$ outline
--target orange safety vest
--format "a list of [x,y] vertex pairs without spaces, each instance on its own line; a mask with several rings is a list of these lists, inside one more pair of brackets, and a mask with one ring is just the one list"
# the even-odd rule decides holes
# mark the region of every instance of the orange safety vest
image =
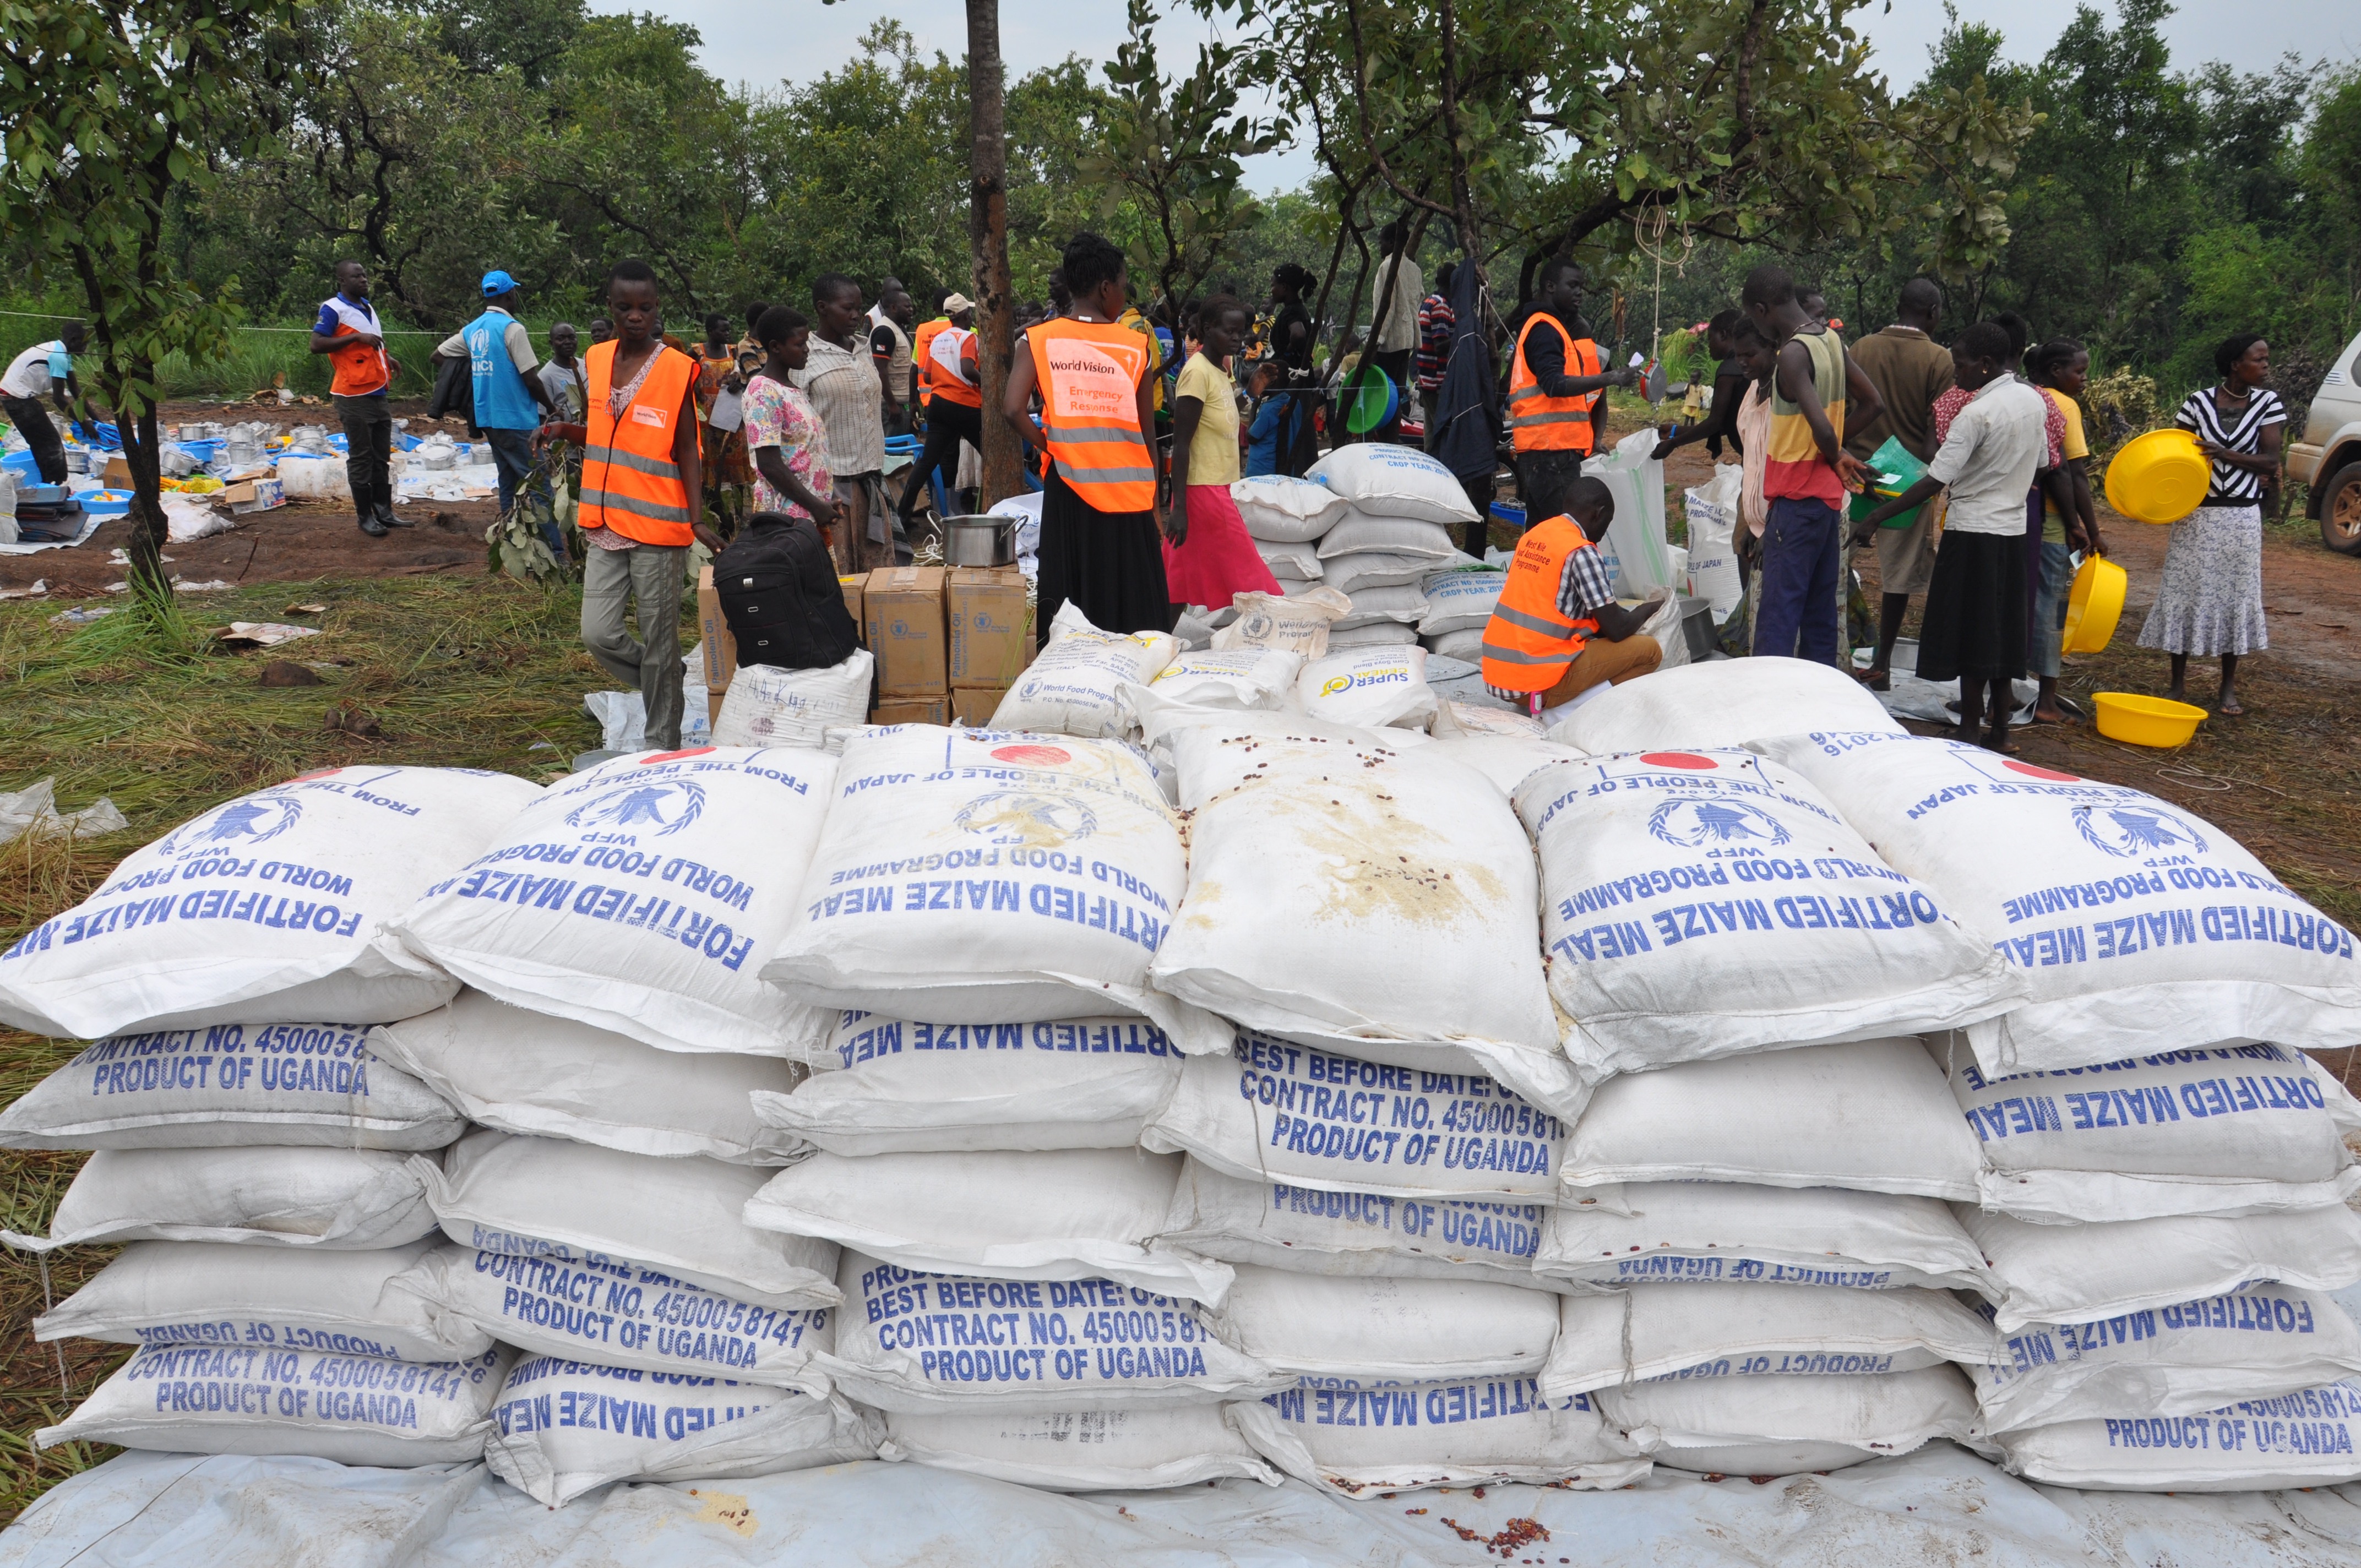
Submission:
[[1528,529],[1518,542],[1502,591],[1482,637],[1481,667],[1484,684],[1508,691],[1534,694],[1553,687],[1599,628],[1596,619],[1568,620],[1557,602],[1565,564],[1576,550],[1596,547],[1576,521],[1562,514]]
[[927,367],[930,361],[930,350],[934,337],[950,325],[949,317],[939,317],[921,323],[916,328],[911,339],[912,362],[917,368],[917,400],[921,409],[930,400],[929,379]]
[[949,401],[981,410],[982,399],[980,388],[943,361],[946,354],[955,356],[963,354],[976,334],[945,321],[927,340],[922,372],[924,383],[930,394]]
[[1138,423],[1137,391],[1152,363],[1152,341],[1118,324],[1060,318],[1028,327],[1027,340],[1040,390],[1044,428],[1055,469],[1084,503],[1104,513],[1129,513],[1153,510],[1158,477],[1149,444]]
[[1526,360],[1525,345],[1537,325],[1545,325],[1566,342],[1565,374],[1571,377],[1597,376],[1602,372],[1598,349],[1593,339],[1575,339],[1549,313],[1537,311],[1528,319],[1519,336],[1512,366],[1508,409],[1515,451],[1591,451],[1595,441],[1590,414],[1600,395],[1598,391],[1567,398],[1545,396]]
[[641,544],[684,548],[693,542],[687,488],[673,455],[676,419],[698,374],[698,365],[689,356],[662,345],[633,399],[620,421],[608,411],[618,341],[594,345],[584,356],[588,385],[587,433],[579,495],[578,525],[585,530],[604,526]]

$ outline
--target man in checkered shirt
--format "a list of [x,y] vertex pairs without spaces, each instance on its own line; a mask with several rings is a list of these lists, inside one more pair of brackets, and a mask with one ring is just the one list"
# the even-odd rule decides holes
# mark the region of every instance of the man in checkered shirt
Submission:
[[[1662,661],[1661,645],[1640,630],[1663,600],[1664,589],[1632,609],[1616,601],[1607,560],[1595,543],[1604,537],[1616,513],[1612,491],[1595,477],[1574,479],[1565,491],[1566,513],[1529,528],[1510,566],[1510,578],[1484,635],[1483,665],[1487,688],[1496,697],[1532,714],[1561,706],[1594,686],[1626,680],[1654,671]],[[1538,579],[1554,568],[1554,618],[1547,614],[1546,588]]]

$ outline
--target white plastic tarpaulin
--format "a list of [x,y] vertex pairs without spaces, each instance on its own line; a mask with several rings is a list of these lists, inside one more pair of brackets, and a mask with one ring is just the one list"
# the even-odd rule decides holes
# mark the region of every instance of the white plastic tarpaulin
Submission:
[[320,1461],[128,1453],[53,1488],[0,1538],[0,1568],[244,1568],[300,1561],[307,1568],[721,1568],[795,1563],[853,1568],[930,1568],[990,1553],[1029,1563],[1123,1563],[1127,1568],[1362,1564],[1371,1568],[1454,1568],[1570,1560],[1591,1568],[1758,1568],[1973,1563],[1980,1568],[2327,1568],[2361,1559],[2361,1487],[2214,1496],[2079,1492],[2024,1484],[1945,1442],[1910,1455],[1759,1485],[1662,1471],[1627,1490],[1588,1494],[1511,1485],[1348,1503],[1302,1485],[1229,1481],[1166,1492],[1060,1495],[906,1464],[859,1463],[744,1480],[611,1486],[553,1510],[497,1481],[480,1465],[350,1470]]

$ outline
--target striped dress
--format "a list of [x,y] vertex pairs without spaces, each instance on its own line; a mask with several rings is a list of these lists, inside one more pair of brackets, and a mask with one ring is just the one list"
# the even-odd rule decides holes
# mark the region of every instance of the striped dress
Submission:
[[[2262,477],[2217,461],[2204,506],[2173,526],[2158,595],[2136,641],[2142,647],[2189,656],[2241,655],[2268,647],[2262,588]],[[2288,421],[2284,406],[2273,391],[2257,388],[2243,408],[2223,412],[2211,388],[2192,393],[2179,409],[2175,424],[2233,452],[2257,454],[2261,430]]]

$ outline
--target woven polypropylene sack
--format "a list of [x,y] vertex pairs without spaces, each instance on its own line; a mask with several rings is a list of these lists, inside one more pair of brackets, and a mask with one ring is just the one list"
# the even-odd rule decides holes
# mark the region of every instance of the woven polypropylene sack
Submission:
[[787,746],[763,750],[708,748],[615,758],[556,784],[472,865],[430,891],[398,924],[406,944],[499,1000],[607,1029],[664,1049],[778,1055],[794,1013],[788,1000],[757,978],[764,958],[797,918],[805,872],[828,812],[838,762],[820,751]]
[[1764,658],[1713,661],[1695,663],[1619,684],[1576,708],[1552,729],[1549,737],[1595,757],[1649,751],[1722,749],[1811,730],[1839,729],[1906,734],[1861,683],[1831,667],[1808,661]]
[[881,1457],[1054,1491],[1150,1490],[1196,1486],[1228,1478],[1254,1479],[1276,1486],[1282,1478],[1245,1442],[1227,1407],[1203,1404],[1056,1413],[889,1414]]
[[2005,1468],[2030,1480],[2083,1489],[2155,1492],[2253,1492],[2344,1486],[2361,1478],[2361,1381],[2345,1380],[2287,1395],[2235,1401],[2206,1413],[2086,1420],[2057,1423],[1998,1435]]
[[820,749],[829,729],[864,722],[873,681],[874,658],[867,649],[857,648],[836,665],[814,669],[786,669],[762,663],[738,664],[712,725],[711,740],[715,746],[762,748],[784,746]]
[[1413,520],[1437,523],[1459,523],[1478,521],[1462,484],[1445,465],[1429,455],[1393,444],[1356,443],[1332,450],[1309,467],[1306,476],[1350,501],[1355,512],[1369,518]]
[[1625,1430],[1653,1430],[1653,1452],[1658,1464],[1687,1471],[1758,1477],[1825,1472],[1879,1457],[1905,1454],[1938,1439],[1964,1439],[1974,1426],[1974,1398],[1959,1369],[1942,1365],[1872,1376],[1736,1377],[1661,1382],[1601,1391],[1595,1397],[1610,1420]]
[[1540,1375],[1559,1332],[1558,1298],[1545,1291],[1474,1280],[1323,1276],[1248,1266],[1242,1266],[1221,1307],[1204,1312],[1209,1326],[1258,1361],[1289,1376],[1440,1382]]
[[430,885],[476,858],[542,790],[520,778],[472,770],[395,767],[325,768],[214,807],[126,858],[83,903],[31,928],[0,955],[0,1022],[43,1035],[90,1039],[230,1022],[379,1022],[410,1015],[445,1002],[456,988],[450,977],[406,949],[386,928]]
[[1296,682],[1305,663],[1302,654],[1281,648],[1244,648],[1226,652],[1208,651],[1178,654],[1148,684],[1161,696],[1199,707],[1246,710],[1285,710],[1296,705]]
[[1105,632],[1092,625],[1077,605],[1070,600],[1051,621],[1044,648],[1011,685],[993,714],[991,729],[1063,734],[1090,739],[1119,735],[1126,726],[1118,694],[1125,685],[1150,683],[1179,651],[1175,641],[1166,632]]
[[47,1239],[0,1232],[8,1244],[41,1251],[61,1245],[155,1240],[230,1243],[330,1250],[365,1250],[405,1245],[434,1228],[426,1186],[435,1156],[300,1146],[99,1150],[84,1163],[55,1211]]
[[1532,1270],[1548,1210],[1535,1203],[1489,1202],[1337,1191],[1226,1175],[1192,1157],[1185,1165],[1159,1245],[1224,1262],[1333,1276],[1473,1280],[1524,1287],[1554,1288]]
[[1229,490],[1250,535],[1257,541],[1290,543],[1315,541],[1346,515],[1349,505],[1342,495],[1315,480],[1272,475],[1234,480]]
[[1440,1383],[1371,1383],[1350,1379],[1306,1378],[1298,1386],[1231,1409],[1248,1442],[1288,1475],[1338,1496],[1359,1498],[1419,1489],[1515,1483],[1557,1486],[1571,1490],[1611,1490],[1645,1477],[1650,1466],[1642,1447],[1607,1426],[1588,1396],[1547,1401],[1531,1378],[1500,1378]]
[[1831,729],[1764,748],[1811,780],[1891,865],[1927,884],[1961,923],[2002,954],[2027,984],[2029,1000],[1968,1034],[1987,1073],[2088,1066],[2161,1051],[2264,1039],[2296,1048],[2341,1048],[2353,1043],[2361,1012],[2361,967],[2351,933],[2306,902],[2216,825],[2141,791],[2079,777],[1954,741]]

